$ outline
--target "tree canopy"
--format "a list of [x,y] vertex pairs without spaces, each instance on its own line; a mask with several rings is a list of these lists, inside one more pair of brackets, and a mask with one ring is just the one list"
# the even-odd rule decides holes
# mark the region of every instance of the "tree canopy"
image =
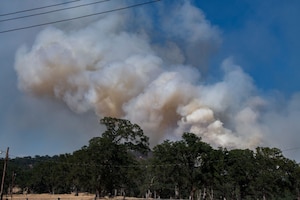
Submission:
[[[93,193],[97,196],[107,196],[122,195],[140,197],[166,198],[215,199],[296,199],[300,197],[299,191],[300,183],[300,168],[298,163],[285,157],[280,149],[267,147],[258,147],[254,150],[246,149],[214,149],[193,133],[183,133],[182,138],[177,141],[166,140],[150,149],[148,137],[144,135],[143,131],[137,124],[133,124],[128,120],[106,117],[99,121],[107,128],[99,137],[92,138],[88,144],[70,154],[65,154],[49,156],[22,157],[10,159],[5,186],[5,190],[8,194],[11,187],[16,185],[29,192],[36,193],[69,193],[88,192]],[[0,170],[2,170],[4,160],[0,160]]]

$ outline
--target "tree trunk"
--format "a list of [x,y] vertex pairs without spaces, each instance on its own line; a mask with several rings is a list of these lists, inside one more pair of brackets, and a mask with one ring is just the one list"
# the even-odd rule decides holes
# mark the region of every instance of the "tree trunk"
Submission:
[[203,193],[203,197],[201,198],[205,199],[206,195],[206,188],[204,188]]
[[209,199],[212,200],[213,200],[213,195],[214,197],[213,190],[213,189],[210,190],[212,191],[208,193]]

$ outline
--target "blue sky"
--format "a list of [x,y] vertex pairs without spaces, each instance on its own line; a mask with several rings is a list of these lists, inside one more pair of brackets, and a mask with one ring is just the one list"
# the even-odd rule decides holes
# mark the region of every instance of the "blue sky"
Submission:
[[212,24],[218,26],[222,32],[223,43],[219,55],[220,60],[225,56],[232,56],[243,68],[247,72],[252,76],[257,86],[265,92],[271,90],[278,90],[286,95],[290,95],[295,92],[299,91],[300,83],[298,80],[299,70],[299,54],[300,42],[298,38],[300,32],[300,28],[298,24],[299,12],[298,12],[300,5],[298,1],[239,1],[232,0],[228,1],[194,1],[204,12],[206,16]]
[[[186,24],[180,27],[180,18],[191,13],[175,13],[183,11],[178,7],[185,5],[187,1],[178,1],[175,6],[174,1],[163,0],[163,1],[136,9],[121,11],[125,15],[131,13],[138,17],[125,22],[122,27],[131,34],[130,40],[138,42],[145,38],[137,48],[146,48],[141,52],[159,52],[161,60],[175,56],[168,61],[179,66],[198,65],[201,74],[193,83],[201,82],[201,86],[206,90],[215,89],[227,81],[228,77],[221,66],[225,59],[230,58],[234,64],[239,66],[241,70],[236,73],[250,81],[245,84],[252,88],[250,92],[246,91],[244,96],[263,100],[268,105],[263,108],[255,108],[258,117],[254,123],[259,125],[259,130],[267,130],[263,145],[277,146],[283,149],[297,148],[300,128],[297,124],[300,111],[299,92],[300,88],[299,71],[300,28],[299,24],[300,14],[300,2],[296,0],[284,1],[233,0],[225,1],[212,0],[208,1],[191,1],[191,6],[186,7],[195,13],[192,23],[205,25],[209,35],[208,39],[198,38],[195,30]],[[99,117],[104,116],[106,111],[89,109],[84,112],[78,112],[68,101],[49,95],[37,95],[33,92],[18,89],[20,71],[15,70],[17,50],[23,45],[27,45],[28,52],[35,52],[31,47],[35,42],[38,36],[42,42],[40,34],[47,26],[0,34],[0,57],[1,61],[0,76],[0,150],[5,150],[9,145],[12,156],[35,155],[50,155],[71,152],[86,144],[90,138],[99,135],[103,129],[98,123]],[[0,22],[0,31],[18,27],[41,23],[102,10],[114,8],[120,4],[115,0],[105,4],[97,5],[80,10],[72,10],[61,12],[57,15],[49,15],[8,22]],[[226,129],[230,129],[234,132],[242,128],[234,120],[244,112],[243,106],[247,104],[238,98],[239,107],[229,106],[225,109],[227,113],[222,113],[212,104],[210,108],[214,113],[214,117],[219,116]],[[56,28],[51,34],[60,34],[55,30],[65,31],[64,37],[78,37],[81,29],[95,22],[95,17],[52,25]],[[43,6],[44,2],[34,3],[29,0],[20,2],[14,1],[5,1],[0,9],[1,14],[14,11],[28,9],[34,6]],[[122,107],[124,114],[119,116],[136,119],[132,113],[127,113],[127,108],[140,100],[132,98],[130,103],[126,102]],[[194,46],[184,40],[184,33],[197,39]],[[164,44],[169,45],[175,45],[170,55],[166,55]],[[287,151],[286,155],[292,158],[298,159],[296,151]],[[118,49],[121,58],[127,59],[122,47]],[[172,16],[179,20],[176,26]],[[174,27],[168,27],[167,23],[174,23]],[[109,17],[115,13],[110,13],[107,22],[113,21]],[[127,0],[128,5],[137,1]],[[24,68],[29,65],[24,60]],[[174,70],[170,65],[167,71]],[[198,50],[205,53],[197,55]],[[141,94],[147,94],[146,88]],[[204,15],[204,22],[199,13]],[[73,31],[79,33],[71,36]],[[45,30],[45,35],[51,31]],[[23,64],[18,64],[20,70]],[[207,92],[208,96],[213,93]]]

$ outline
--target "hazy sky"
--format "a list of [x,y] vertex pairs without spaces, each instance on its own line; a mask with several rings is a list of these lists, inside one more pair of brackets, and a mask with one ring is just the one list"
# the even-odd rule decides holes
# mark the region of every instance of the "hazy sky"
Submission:
[[[225,1],[212,0],[208,1],[179,1],[163,0],[158,2],[124,10],[70,21],[20,30],[0,33],[0,92],[0,150],[5,150],[9,145],[11,157],[30,155],[51,155],[72,152],[87,144],[92,137],[101,135],[103,128],[99,124],[99,118],[106,116],[125,118],[139,124],[150,138],[152,146],[166,139],[178,139],[184,131],[194,132],[214,146],[225,146],[231,148],[253,148],[258,145],[276,147],[284,150],[284,154],[299,161],[300,106],[299,55],[300,43],[299,36],[300,2],[296,0],[284,1],[233,0]],[[13,18],[85,4],[95,1],[84,0],[27,12],[3,16],[4,14],[61,3],[66,1],[34,1],[30,0],[18,1],[3,1],[0,8],[0,32],[121,8],[143,2],[131,0],[124,1],[112,0],[96,4],[35,16],[18,19]]]

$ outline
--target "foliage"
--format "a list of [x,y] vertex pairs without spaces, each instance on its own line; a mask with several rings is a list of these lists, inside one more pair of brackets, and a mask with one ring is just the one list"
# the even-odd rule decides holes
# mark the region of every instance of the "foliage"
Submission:
[[[18,186],[29,192],[40,193],[70,193],[87,192],[94,193],[99,196],[110,195],[123,195],[141,197],[182,198],[203,199],[299,199],[300,175],[300,167],[296,162],[284,157],[278,148],[258,147],[254,150],[244,149],[235,149],[229,150],[221,148],[215,150],[208,144],[202,141],[201,138],[192,133],[183,133],[181,140],[175,141],[166,140],[155,146],[150,152],[149,139],[138,125],[134,124],[127,120],[106,117],[99,121],[107,128],[101,136],[92,138],[87,145],[72,153],[52,156],[18,157],[9,160],[5,183],[5,193],[8,193],[11,186]],[[0,170],[2,171],[4,161],[0,159]]]

